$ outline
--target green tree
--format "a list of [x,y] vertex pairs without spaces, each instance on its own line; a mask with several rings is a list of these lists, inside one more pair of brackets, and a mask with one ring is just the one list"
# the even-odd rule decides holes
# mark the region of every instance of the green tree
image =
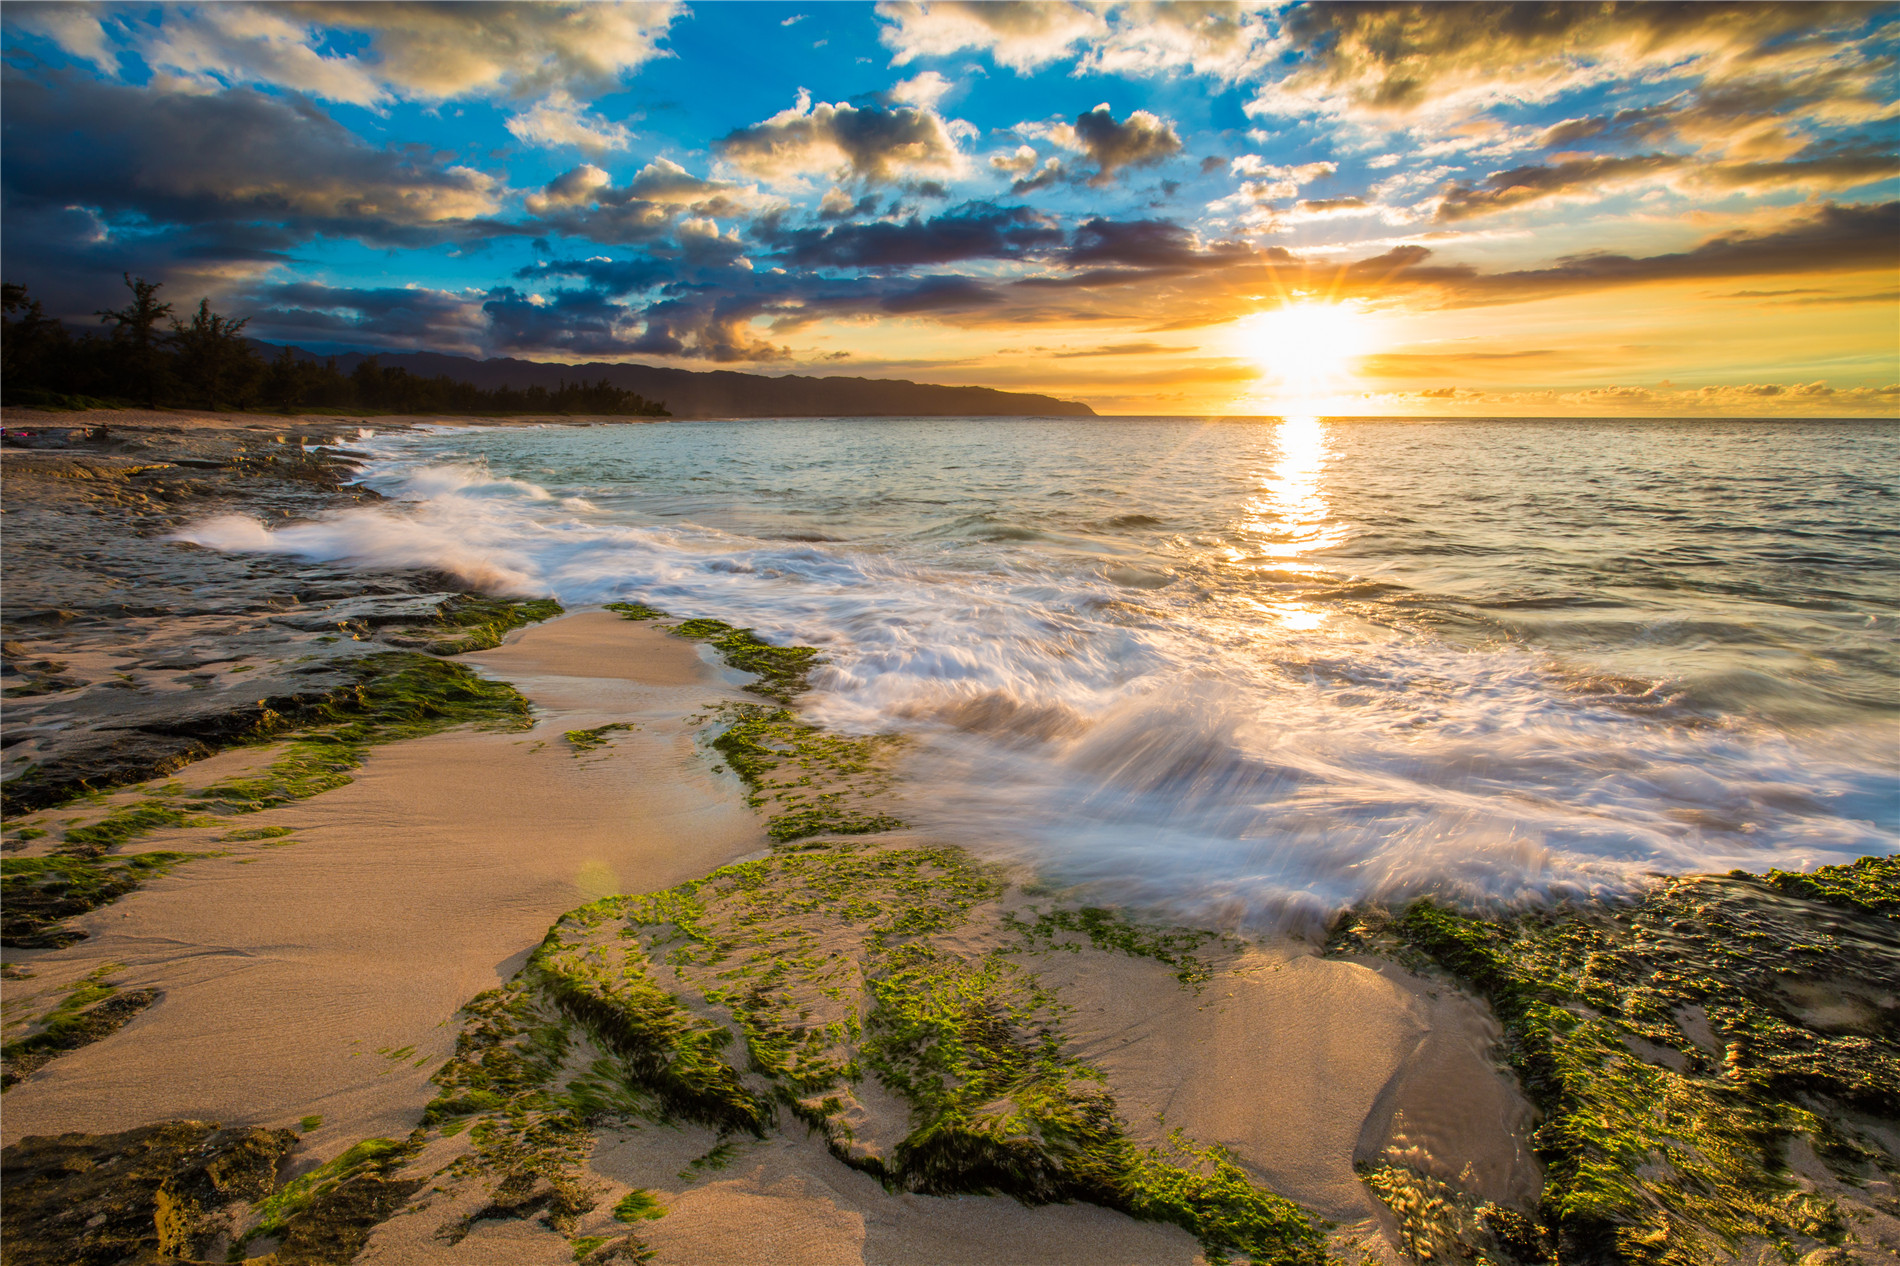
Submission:
[[128,274],[122,274],[126,286],[132,291],[133,300],[125,309],[97,311],[96,315],[105,323],[114,324],[113,337],[121,352],[120,361],[126,388],[148,407],[155,407],[164,367],[154,329],[159,321],[170,316],[173,310],[171,303],[160,303],[155,297],[162,284],[148,282],[142,277],[135,280]]
[[169,341],[176,354],[176,370],[195,406],[213,409],[246,403],[257,376],[258,363],[242,333],[250,318],[233,320],[211,311],[206,297],[188,324],[173,318]]
[[25,286],[13,283],[0,283],[0,384],[14,388],[44,386],[61,368],[59,363],[70,341],[64,326],[56,320],[45,316],[40,301],[29,299]]

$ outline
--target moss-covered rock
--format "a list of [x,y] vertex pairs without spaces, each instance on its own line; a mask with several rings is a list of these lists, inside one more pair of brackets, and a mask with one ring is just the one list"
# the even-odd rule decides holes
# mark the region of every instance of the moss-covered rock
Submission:
[[[1395,916],[1363,911],[1336,937],[1335,948],[1423,955],[1485,996],[1505,1028],[1507,1057],[1544,1119],[1532,1140],[1547,1171],[1541,1213],[1560,1261],[1613,1261],[1675,1266],[1718,1260],[1753,1241],[1793,1255],[1842,1241],[1850,1225],[1839,1204],[1867,1181],[1894,1182],[1900,1163],[1866,1119],[1900,1120],[1900,1016],[1892,994],[1900,957],[1900,924],[1878,911],[1894,893],[1894,859],[1872,859],[1813,877],[1728,875],[1666,879],[1632,904],[1561,907],[1491,920],[1420,901]],[[1789,1168],[1789,1145],[1804,1138],[1832,1175],[1802,1177]],[[1404,1185],[1388,1175],[1381,1192]]]
[[732,668],[758,675],[761,680],[746,688],[782,704],[789,704],[795,696],[809,688],[808,675],[819,660],[820,652],[814,648],[802,646],[775,646],[759,638],[749,628],[739,628],[714,619],[688,619],[679,624],[672,630],[681,636],[710,642]]
[[0,1213],[9,1266],[113,1266],[126,1261],[198,1260],[235,1227],[229,1211],[235,1203],[265,1199],[273,1189],[278,1161],[294,1146],[295,1136],[286,1130],[222,1129],[214,1122],[172,1121],[110,1135],[29,1136],[0,1153],[7,1195]]
[[0,1046],[0,1092],[5,1090],[61,1055],[97,1041],[117,1031],[162,996],[158,990],[145,989],[122,992],[108,977],[121,968],[119,964],[108,964],[91,972],[64,998],[29,1027],[31,1031]]
[[406,635],[399,644],[420,644],[433,655],[448,656],[496,648],[513,629],[557,617],[565,612],[560,603],[552,599],[521,601],[464,593],[447,600],[438,608],[435,622],[441,632],[432,630]]
[[[780,1108],[821,1134],[837,1158],[897,1188],[935,1194],[1004,1193],[1029,1203],[1084,1200],[1190,1229],[1213,1259],[1306,1264],[1324,1260],[1322,1233],[1306,1211],[1259,1186],[1230,1155],[1177,1138],[1162,1148],[1137,1146],[1102,1075],[1069,1052],[1062,1001],[1024,963],[1022,952],[1048,946],[1026,922],[1003,920],[996,903],[1006,888],[1000,873],[954,848],[873,846],[837,841],[738,864],[665,892],[606,899],[564,917],[510,987],[471,1006],[456,1058],[436,1076],[444,1090],[430,1114],[449,1128],[472,1116],[483,1147],[504,1136],[525,1139],[538,1124],[616,1113],[703,1124],[724,1134],[763,1135],[778,1128]],[[1187,963],[1186,943],[1099,911],[1076,927],[1099,934],[1113,951],[1158,954]],[[859,1138],[860,1087],[868,1078],[909,1108],[910,1120],[891,1138]],[[574,1052],[586,1045],[612,1057],[578,1070]]]
[[486,679],[462,666],[413,652],[386,652],[351,662],[352,688],[308,712],[306,724],[290,733],[282,751],[260,773],[221,780],[199,791],[160,790],[132,806],[115,809],[98,822],[68,830],[54,856],[0,859],[4,901],[0,906],[0,945],[39,946],[62,944],[82,935],[61,921],[116,900],[148,878],[201,854],[172,851],[119,856],[112,851],[150,832],[164,828],[213,824],[225,816],[247,814],[298,800],[347,784],[373,745],[466,725],[521,729],[530,723],[530,705],[511,685]]

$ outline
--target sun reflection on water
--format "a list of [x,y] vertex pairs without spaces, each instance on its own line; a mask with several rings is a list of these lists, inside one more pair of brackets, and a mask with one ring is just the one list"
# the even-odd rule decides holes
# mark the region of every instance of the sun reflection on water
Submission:
[[[1262,475],[1259,491],[1245,503],[1238,527],[1247,540],[1246,554],[1235,561],[1280,573],[1311,574],[1322,570],[1304,557],[1339,542],[1344,529],[1333,517],[1322,479],[1331,453],[1327,424],[1315,416],[1289,416],[1277,422],[1273,436],[1279,453],[1271,468]],[[1318,628],[1327,618],[1324,610],[1300,601],[1288,599],[1253,603],[1262,613],[1289,630],[1300,631]]]

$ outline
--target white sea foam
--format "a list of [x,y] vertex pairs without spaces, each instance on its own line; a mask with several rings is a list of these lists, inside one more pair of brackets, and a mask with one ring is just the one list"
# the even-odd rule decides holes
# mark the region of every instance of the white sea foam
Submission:
[[[896,531],[851,531],[883,510],[876,490],[799,489],[767,459],[741,481],[749,506],[775,499],[855,540],[791,540],[742,513],[666,501],[720,460],[719,434],[640,473],[656,490],[634,495],[634,460],[559,467],[571,431],[515,440],[509,475],[439,458],[460,440],[385,438],[373,482],[391,501],[281,528],[230,515],[195,525],[180,537],[214,549],[279,553],[375,568],[434,568],[496,593],[556,596],[571,607],[631,597],[679,614],[717,617],[826,651],[807,706],[820,721],[856,732],[898,728],[918,738],[905,811],[914,822],[1119,898],[1231,923],[1313,923],[1354,900],[1430,891],[1470,901],[1518,901],[1626,887],[1650,871],[1809,865],[1895,849],[1890,725],[1874,716],[1808,729],[1676,707],[1667,680],[1579,690],[1571,659],[1520,639],[1441,635],[1413,623],[1376,577],[1346,577],[1321,601],[1291,546],[1325,549],[1344,534],[1312,482],[1263,480],[1251,513],[1266,524],[1243,544],[1187,530],[1135,548],[1046,515],[904,511]],[[523,477],[541,461],[557,461],[553,488]]]

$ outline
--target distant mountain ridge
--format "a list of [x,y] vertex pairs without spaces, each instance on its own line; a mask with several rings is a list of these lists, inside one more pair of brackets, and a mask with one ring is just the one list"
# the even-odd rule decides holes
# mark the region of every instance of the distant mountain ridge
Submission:
[[[431,352],[349,353],[333,356],[345,374],[367,359],[423,377],[445,376],[486,389],[542,386],[553,390],[561,381],[606,381],[616,387],[664,403],[673,417],[693,419],[776,417],[951,416],[1096,417],[1090,405],[1038,394],[1007,392],[985,387],[924,384],[910,381],[845,377],[775,376],[727,371],[697,371],[624,363],[551,364],[504,358],[482,360]],[[332,358],[292,346],[292,354],[319,362]],[[277,354],[280,346],[258,342],[257,348],[267,359]]]

